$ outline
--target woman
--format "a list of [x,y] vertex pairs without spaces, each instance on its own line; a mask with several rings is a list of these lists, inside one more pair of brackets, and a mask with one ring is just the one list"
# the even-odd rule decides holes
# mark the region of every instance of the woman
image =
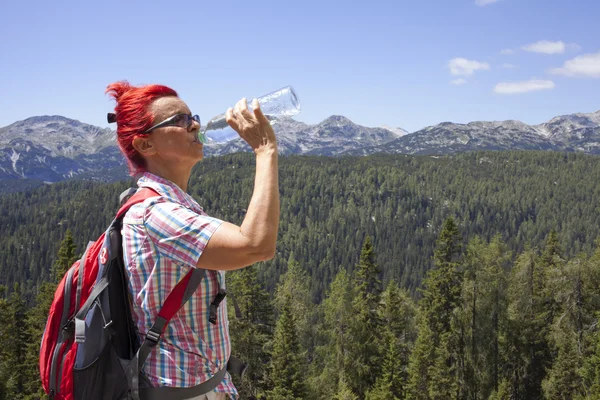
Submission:
[[[130,208],[123,220],[123,250],[130,283],[134,316],[141,339],[146,335],[166,297],[181,278],[192,268],[206,269],[206,275],[195,293],[171,321],[159,343],[152,351],[143,368],[143,374],[153,387],[193,387],[205,382],[226,366],[231,351],[225,300],[219,305],[215,324],[209,322],[210,305],[224,285],[225,271],[239,269],[274,257],[279,219],[278,160],[277,144],[273,130],[255,99],[249,112],[245,98],[227,110],[226,121],[251,147],[256,157],[256,173],[253,194],[244,219],[240,226],[209,217],[192,197],[186,193],[192,168],[203,158],[203,135],[199,137],[200,121],[172,89],[160,85],[132,86],[125,81],[108,85],[107,92],[118,102],[115,108],[118,142],[129,163],[130,173],[138,178],[139,188],[151,188],[160,195]],[[196,398],[215,400],[237,397],[237,392],[227,373],[224,379],[212,392]]]

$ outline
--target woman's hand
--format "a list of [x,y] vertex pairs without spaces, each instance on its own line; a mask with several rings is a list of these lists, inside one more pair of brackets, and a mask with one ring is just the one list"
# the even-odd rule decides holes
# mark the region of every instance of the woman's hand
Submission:
[[277,146],[275,134],[271,124],[262,112],[258,100],[254,99],[252,103],[252,112],[248,108],[245,97],[235,104],[235,108],[229,108],[226,113],[226,121],[250,146],[253,150],[257,154],[265,150],[276,150]]
[[275,257],[280,213],[279,185],[278,176],[278,156],[276,138],[272,127],[260,109],[258,101],[252,103],[253,111],[248,110],[246,100],[242,99],[236,105],[235,109],[228,108],[226,115],[226,121],[252,148],[256,155],[256,169],[253,194],[241,227],[225,222],[215,231],[202,253],[197,265],[200,268],[218,270],[230,270],[242,268],[257,262],[269,260]]

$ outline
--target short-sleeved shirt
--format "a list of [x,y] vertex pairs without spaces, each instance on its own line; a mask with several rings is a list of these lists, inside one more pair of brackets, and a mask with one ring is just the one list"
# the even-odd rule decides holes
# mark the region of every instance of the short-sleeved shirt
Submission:
[[[124,258],[128,274],[133,304],[133,313],[141,340],[149,330],[168,295],[177,283],[196,265],[212,235],[221,224],[221,220],[209,217],[193,198],[172,182],[150,173],[144,173],[138,181],[139,188],[151,188],[160,195],[133,206],[125,215],[122,229]],[[196,386],[208,380],[220,369],[225,368],[231,352],[226,299],[218,307],[217,324],[209,323],[210,306],[221,287],[225,287],[225,272],[207,270],[203,281],[190,299],[171,320],[160,341],[150,354],[143,368],[144,373],[153,386],[182,387]],[[227,373],[225,378],[214,391],[226,393],[235,399],[238,393]]]

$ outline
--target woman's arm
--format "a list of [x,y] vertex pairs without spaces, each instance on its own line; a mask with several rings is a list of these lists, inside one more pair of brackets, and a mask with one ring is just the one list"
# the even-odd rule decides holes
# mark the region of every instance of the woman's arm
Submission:
[[248,110],[245,98],[236,104],[235,110],[230,108],[227,112],[227,121],[253,149],[256,155],[256,173],[253,194],[244,219],[240,226],[225,222],[214,232],[198,261],[197,267],[206,269],[219,270],[232,270],[242,268],[257,262],[272,259],[275,254],[280,212],[280,206],[278,180],[278,154],[275,134],[269,122],[260,109],[258,102],[253,102],[253,112]]

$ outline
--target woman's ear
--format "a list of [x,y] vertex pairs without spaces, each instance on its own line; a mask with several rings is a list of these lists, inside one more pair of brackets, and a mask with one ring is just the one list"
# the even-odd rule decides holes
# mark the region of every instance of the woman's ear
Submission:
[[132,142],[132,145],[137,152],[144,157],[153,155],[156,153],[156,149],[153,144],[149,137],[135,136]]

